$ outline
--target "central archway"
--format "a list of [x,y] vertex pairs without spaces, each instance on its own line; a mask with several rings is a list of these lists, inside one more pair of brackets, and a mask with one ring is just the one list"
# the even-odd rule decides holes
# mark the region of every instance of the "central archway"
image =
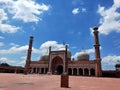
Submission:
[[57,74],[59,75],[63,73],[63,66],[62,65],[58,65],[57,70]]
[[62,74],[63,72],[63,61],[61,57],[57,56],[52,60],[51,67],[52,74]]

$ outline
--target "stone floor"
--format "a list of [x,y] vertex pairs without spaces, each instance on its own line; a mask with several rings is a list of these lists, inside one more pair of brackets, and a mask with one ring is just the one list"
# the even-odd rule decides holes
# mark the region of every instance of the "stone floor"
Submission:
[[120,78],[106,78],[98,77],[100,78],[96,77],[89,77],[73,76],[69,76],[69,88],[61,88],[60,85],[60,76],[58,75],[31,75],[15,74],[6,74],[0,73],[0,90],[120,90]]

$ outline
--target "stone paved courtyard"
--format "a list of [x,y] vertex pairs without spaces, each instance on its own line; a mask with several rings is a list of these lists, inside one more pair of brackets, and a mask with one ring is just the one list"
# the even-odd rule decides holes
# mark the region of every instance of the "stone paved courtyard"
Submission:
[[106,78],[98,77],[100,78],[94,77],[89,77],[73,76],[69,76],[69,88],[60,88],[60,76],[58,75],[31,75],[15,74],[6,74],[0,73],[0,90],[120,90],[120,78]]

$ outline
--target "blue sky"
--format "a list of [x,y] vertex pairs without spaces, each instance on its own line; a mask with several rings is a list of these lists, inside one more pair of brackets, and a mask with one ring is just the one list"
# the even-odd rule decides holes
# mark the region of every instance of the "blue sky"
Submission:
[[52,46],[52,49],[58,49],[62,46],[63,42],[64,42],[69,45],[69,49],[72,53],[72,57],[76,58],[82,49],[83,47],[90,55],[90,59],[93,60],[94,58],[94,49],[93,44],[94,44],[93,40],[94,40],[92,32],[92,28],[95,26],[99,26],[99,36],[101,47],[102,69],[106,70],[110,70],[115,69],[114,66],[117,61],[120,60],[120,37],[120,0],[65,0],[0,0],[0,62],[6,62],[12,65],[24,66],[27,53],[28,46],[29,40],[29,36],[32,35],[34,36],[33,49],[32,56],[32,60],[39,60],[41,55],[45,54],[49,50],[47,50],[49,46]]

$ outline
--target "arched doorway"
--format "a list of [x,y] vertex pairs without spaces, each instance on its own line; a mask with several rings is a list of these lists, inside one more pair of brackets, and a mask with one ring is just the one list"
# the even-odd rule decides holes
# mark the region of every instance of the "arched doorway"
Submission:
[[72,75],[72,69],[70,68],[68,68],[68,75]]
[[83,69],[81,68],[79,68],[79,75],[82,76],[83,76]]
[[52,60],[51,67],[52,74],[62,74],[63,72],[63,61],[61,57],[57,56]]
[[73,75],[77,75],[77,69],[75,67],[73,70]]
[[44,74],[44,68],[41,68],[41,74]]
[[63,73],[63,66],[62,65],[58,65],[57,68],[57,74],[59,74],[59,75]]
[[86,67],[84,70],[84,75],[87,76],[89,75],[89,71]]
[[90,74],[91,76],[95,76],[95,69],[91,68],[93,69],[90,69]]

